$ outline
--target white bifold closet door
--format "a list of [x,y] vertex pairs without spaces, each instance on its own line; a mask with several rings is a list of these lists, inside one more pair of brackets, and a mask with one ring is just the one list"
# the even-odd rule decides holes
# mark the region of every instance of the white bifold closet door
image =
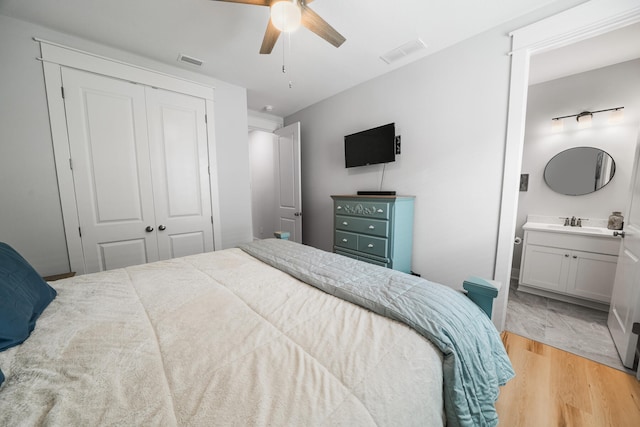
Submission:
[[86,272],[94,272],[213,250],[205,105],[202,99],[73,69],[62,68],[62,72],[72,168]]

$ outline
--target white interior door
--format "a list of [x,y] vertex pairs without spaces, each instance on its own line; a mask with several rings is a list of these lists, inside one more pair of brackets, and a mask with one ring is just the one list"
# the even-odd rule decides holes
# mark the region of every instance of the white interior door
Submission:
[[302,220],[301,187],[300,144],[300,123],[297,122],[275,131],[276,138],[275,169],[276,219],[276,230],[290,232],[290,240],[302,243]]
[[633,178],[629,199],[630,200],[618,259],[618,263],[608,319],[608,325],[615,344],[623,364],[629,368],[633,367],[637,337],[632,331],[633,322],[640,322],[640,141],[635,160]]
[[156,226],[160,259],[165,259],[205,252],[213,250],[213,232],[210,197],[208,152],[205,116],[205,100],[169,91],[147,87],[146,93],[150,141],[150,151],[154,193]]
[[63,68],[62,71],[71,159],[86,272],[94,272],[158,260],[156,233],[144,231],[153,228],[155,224],[145,106],[145,95],[143,86],[86,72]]

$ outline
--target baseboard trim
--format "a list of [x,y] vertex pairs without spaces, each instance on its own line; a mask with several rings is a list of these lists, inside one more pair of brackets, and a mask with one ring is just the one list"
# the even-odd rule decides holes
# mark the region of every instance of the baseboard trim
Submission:
[[602,311],[607,312],[609,311],[609,304],[578,298],[553,292],[535,288],[520,284],[516,287],[518,291],[548,298],[578,305]]

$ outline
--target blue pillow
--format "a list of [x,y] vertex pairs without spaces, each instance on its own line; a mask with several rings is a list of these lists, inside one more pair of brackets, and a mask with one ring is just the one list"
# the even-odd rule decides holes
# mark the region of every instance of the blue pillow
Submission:
[[46,283],[26,260],[11,247],[5,243],[0,242],[0,352],[19,344],[26,340],[34,329],[37,319],[58,293]]

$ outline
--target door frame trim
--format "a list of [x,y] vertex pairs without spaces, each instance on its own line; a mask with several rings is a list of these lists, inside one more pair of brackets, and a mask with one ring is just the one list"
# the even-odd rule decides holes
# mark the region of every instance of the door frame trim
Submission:
[[[502,189],[498,235],[494,274],[494,279],[506,284],[510,284],[514,241],[516,228],[519,190],[519,176],[521,172],[523,149],[529,74],[529,64],[531,55],[560,47],[606,33],[640,21],[640,6],[636,0],[592,0],[585,3],[512,32],[511,72]],[[509,286],[504,286],[497,298],[492,318],[499,331],[505,328]]]
[[62,79],[62,67],[68,67],[181,93],[204,99],[206,108],[207,120],[208,153],[210,169],[209,179],[210,183],[214,251],[222,248],[221,226],[217,169],[217,156],[215,140],[214,111],[214,88],[210,87],[178,77],[90,53],[44,40],[34,38],[40,45],[44,75],[44,79],[54,152],[54,158],[63,219],[64,230],[71,271],[81,274],[86,272],[80,232],[80,226],[77,211],[77,203],[71,167],[71,159],[64,101],[61,95]]

